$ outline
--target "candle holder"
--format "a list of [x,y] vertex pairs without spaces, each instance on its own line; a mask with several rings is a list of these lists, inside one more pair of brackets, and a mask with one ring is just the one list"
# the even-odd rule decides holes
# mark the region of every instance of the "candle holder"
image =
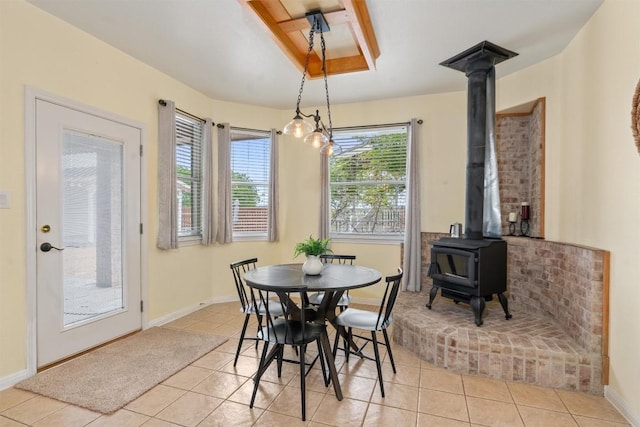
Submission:
[[528,202],[521,202],[521,210],[520,215],[521,219],[520,226],[521,235],[528,237],[530,232],[530,226],[529,222],[530,218],[530,206]]
[[510,212],[508,216],[509,228],[509,235],[511,236],[515,236],[516,231],[517,215],[519,215],[515,212]]

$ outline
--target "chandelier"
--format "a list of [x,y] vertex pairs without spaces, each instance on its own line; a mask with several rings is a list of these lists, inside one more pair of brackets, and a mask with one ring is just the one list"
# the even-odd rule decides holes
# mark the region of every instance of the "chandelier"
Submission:
[[[305,143],[320,149],[321,153],[325,154],[329,156],[337,154],[341,151],[340,146],[333,141],[333,133],[327,77],[326,60],[326,46],[323,33],[330,30],[328,25],[324,17],[320,11],[311,11],[305,15],[311,26],[308,39],[309,43],[296,105],[296,113],[294,117],[283,129],[283,133],[287,135],[291,135],[297,138],[304,138]],[[328,127],[324,124],[317,109],[314,114],[305,114],[300,111],[300,105],[306,79],[308,72],[309,60],[314,47],[314,39],[315,33],[320,33],[322,71],[324,82],[326,100]],[[313,119],[313,125],[303,118]]]

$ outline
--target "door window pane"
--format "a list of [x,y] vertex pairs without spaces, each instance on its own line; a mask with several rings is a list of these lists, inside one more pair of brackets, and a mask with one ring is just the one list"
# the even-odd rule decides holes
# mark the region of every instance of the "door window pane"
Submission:
[[120,310],[124,307],[122,255],[123,205],[123,147],[121,143],[94,136],[66,130],[63,137],[62,175],[61,182],[63,205],[63,246],[62,259],[63,265],[64,327]]

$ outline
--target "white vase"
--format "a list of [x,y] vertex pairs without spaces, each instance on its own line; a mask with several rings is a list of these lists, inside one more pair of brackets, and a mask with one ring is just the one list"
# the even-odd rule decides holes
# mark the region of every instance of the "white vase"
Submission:
[[302,266],[303,272],[307,275],[319,275],[323,268],[323,264],[318,256],[309,255],[306,259]]

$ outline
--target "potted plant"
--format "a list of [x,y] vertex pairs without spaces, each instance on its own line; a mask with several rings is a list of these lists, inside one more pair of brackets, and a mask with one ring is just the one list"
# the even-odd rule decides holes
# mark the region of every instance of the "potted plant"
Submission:
[[294,250],[294,258],[303,253],[307,258],[302,267],[303,272],[308,275],[318,275],[322,270],[323,264],[318,257],[323,254],[333,252],[328,247],[330,239],[329,238],[323,239],[316,239],[309,235],[309,238],[304,241],[297,243]]

